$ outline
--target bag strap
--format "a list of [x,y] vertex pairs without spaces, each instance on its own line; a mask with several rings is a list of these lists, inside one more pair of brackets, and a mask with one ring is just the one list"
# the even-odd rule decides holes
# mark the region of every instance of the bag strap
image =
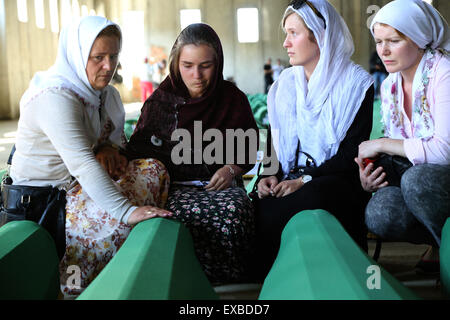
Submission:
[[301,151],[300,150],[300,141],[301,140],[297,139],[298,140],[296,152],[296,156],[294,164],[294,168],[290,171],[294,170],[297,171],[298,169],[298,167],[299,155]]
[[48,201],[50,201],[47,205],[47,206],[38,223],[39,225],[44,226],[51,211],[55,207],[57,207],[62,204],[62,201],[66,199],[65,198],[66,192],[63,190],[59,190],[58,188],[54,187],[51,192],[49,196]]
[[300,170],[304,169],[305,168],[298,165],[299,157],[300,153],[304,154],[308,159],[306,160],[310,160],[312,162],[312,166],[315,168],[317,167],[316,163],[313,157],[308,153],[300,150],[300,140],[298,139],[295,162],[294,168],[289,171],[292,172],[297,172]]
[[259,182],[261,179],[261,173],[260,175],[261,166],[263,162],[261,161],[259,165],[258,164],[257,174],[257,178],[254,184],[251,192],[249,193],[255,193],[257,188],[257,186]]
[[12,165],[12,161],[14,154],[16,150],[16,149],[15,145],[13,145],[10,155],[7,162],[8,165]]
[[[264,159],[258,165],[256,176],[257,174],[257,178],[253,186],[251,193],[255,193],[256,191],[257,186],[262,177],[261,174],[261,166],[263,165]],[[266,148],[267,150],[267,146],[271,147],[272,142],[272,138],[270,125],[269,124],[267,137],[266,144]]]

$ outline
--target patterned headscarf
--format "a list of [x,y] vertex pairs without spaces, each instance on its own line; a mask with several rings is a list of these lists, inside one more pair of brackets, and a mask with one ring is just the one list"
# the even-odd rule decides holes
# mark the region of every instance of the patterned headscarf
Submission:
[[[417,69],[414,77],[412,90],[413,94],[412,109],[412,131],[415,138],[431,138],[434,134],[434,123],[427,97],[427,88],[435,69],[436,62],[443,58],[448,58],[448,52],[450,48],[450,36],[448,24],[438,11],[426,2],[419,0],[397,0],[389,3],[378,12],[371,23],[371,34],[376,23],[386,24],[401,32],[411,39],[419,48],[425,49],[425,53]],[[409,138],[404,129],[404,117],[402,108],[399,104],[402,87],[402,74],[398,72],[389,75],[383,83],[381,90],[382,98],[382,121],[384,126],[385,136],[398,139],[405,139]]]
[[442,49],[450,52],[450,33],[447,22],[434,7],[422,0],[396,0],[389,3],[379,10],[372,21],[370,29],[373,35],[373,28],[376,23],[383,23],[391,26],[405,35],[409,38],[421,48]]

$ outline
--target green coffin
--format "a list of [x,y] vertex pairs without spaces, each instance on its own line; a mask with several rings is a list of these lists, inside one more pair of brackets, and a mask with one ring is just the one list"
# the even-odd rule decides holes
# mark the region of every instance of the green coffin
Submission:
[[446,295],[450,298],[450,218],[448,218],[446,222],[442,231],[441,241],[440,254],[440,274],[443,290]]
[[0,228],[0,300],[5,299],[57,299],[59,290],[59,282],[58,259],[55,245],[53,240],[47,231],[35,223],[30,221],[15,221],[7,224]]
[[275,262],[263,285],[259,299],[312,300],[331,300],[342,299],[346,300],[395,299],[418,299],[411,291],[380,267],[378,274],[373,268],[377,263],[367,256],[356,244],[345,231],[339,222],[328,212],[320,210],[303,211],[292,218],[284,229],[279,253]]
[[132,231],[123,245],[114,257],[99,275],[79,297],[80,300],[102,300],[106,299],[119,300],[142,300],[197,299],[218,299],[218,298],[202,269],[195,255],[191,235],[187,228],[175,221],[159,218],[155,218],[138,224]]
[[383,129],[383,127],[381,115],[381,101],[379,100],[375,100],[373,106],[373,121],[372,130],[370,136],[370,140],[376,139],[380,138],[384,136]]
[[124,132],[127,139],[128,141],[134,132],[136,125],[138,121],[138,119],[129,119],[131,120],[127,120],[124,125]]

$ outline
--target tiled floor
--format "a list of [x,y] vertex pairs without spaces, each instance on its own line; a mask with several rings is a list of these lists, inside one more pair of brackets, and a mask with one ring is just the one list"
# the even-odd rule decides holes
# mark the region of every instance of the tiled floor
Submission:
[[[400,281],[407,287],[413,291],[419,297],[423,299],[434,299],[438,300],[442,299],[446,299],[441,290],[441,286],[439,280],[439,275],[426,275],[420,274],[415,271],[415,266],[424,252],[427,250],[428,246],[424,245],[418,245],[400,242],[383,242],[382,248],[378,263],[386,270]],[[373,253],[375,246],[375,241],[369,241],[369,253]]]

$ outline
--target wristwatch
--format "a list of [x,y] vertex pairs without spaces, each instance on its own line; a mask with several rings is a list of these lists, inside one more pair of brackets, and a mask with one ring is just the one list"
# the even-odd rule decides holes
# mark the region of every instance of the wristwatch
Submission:
[[306,183],[311,181],[312,180],[312,176],[308,175],[303,175],[302,177],[301,175],[302,181],[305,185]]

